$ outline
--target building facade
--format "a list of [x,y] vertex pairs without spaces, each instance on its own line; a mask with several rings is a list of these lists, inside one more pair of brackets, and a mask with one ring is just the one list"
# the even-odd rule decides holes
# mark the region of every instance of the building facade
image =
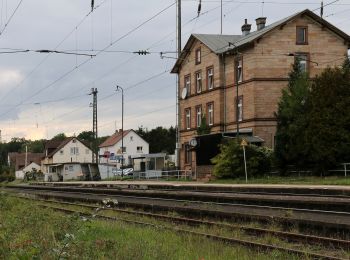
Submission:
[[[212,150],[217,150],[217,142],[211,141],[211,147],[203,145],[209,137],[198,137],[197,130],[205,114],[206,122],[210,129],[210,135],[223,136],[233,134],[247,135],[266,146],[273,148],[276,129],[276,120],[275,116],[282,91],[287,85],[289,73],[296,58],[299,59],[302,69],[312,78],[319,74],[328,66],[340,66],[348,52],[350,41],[350,37],[346,34],[309,10],[305,10],[267,26],[265,17],[256,19],[256,31],[250,32],[251,26],[246,20],[242,27],[242,35],[219,35],[197,34],[191,35],[172,71],[178,74],[180,79],[179,94],[180,168],[197,172],[198,176],[211,172],[210,156],[204,160],[198,156],[199,152],[205,158],[207,153],[213,155]],[[195,146],[190,142],[195,138]]]
[[[120,130],[115,133],[99,146],[99,155],[101,164],[111,164],[119,169],[122,163],[122,160],[124,160],[124,166],[132,165],[132,160],[131,156],[145,154],[149,154],[149,144],[134,131],[135,130],[130,129],[123,132]],[[122,135],[123,137],[123,146],[122,143]]]

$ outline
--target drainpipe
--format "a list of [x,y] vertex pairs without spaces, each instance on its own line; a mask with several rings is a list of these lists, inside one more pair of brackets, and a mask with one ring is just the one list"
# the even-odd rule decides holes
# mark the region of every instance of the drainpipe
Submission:
[[224,123],[223,131],[226,132],[227,116],[227,104],[226,81],[226,66],[225,55],[223,52],[222,56],[222,60],[221,60],[223,68],[223,83],[224,101],[224,120],[223,125]]

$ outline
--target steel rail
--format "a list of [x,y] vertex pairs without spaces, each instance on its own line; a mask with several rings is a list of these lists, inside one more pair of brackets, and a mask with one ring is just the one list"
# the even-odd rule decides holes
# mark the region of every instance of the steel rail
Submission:
[[[267,251],[276,250],[300,256],[306,256],[315,259],[343,260],[343,258],[310,252],[279,246],[257,242],[233,238],[195,231],[185,229],[176,227],[165,226],[147,222],[131,220],[123,218],[107,216],[99,214],[94,214],[94,217],[105,220],[114,221],[121,221],[126,223],[153,227],[159,229],[170,230],[182,234],[201,236],[214,240],[221,241],[226,243],[242,245],[247,247],[259,249]],[[88,217],[92,215],[76,210],[72,210],[63,208],[55,207],[44,205],[44,207],[70,214],[79,214]]]
[[[174,222],[184,223],[189,224],[200,225],[215,226],[223,228],[228,228],[237,230],[241,230],[247,233],[251,233],[263,235],[272,235],[290,241],[306,242],[310,244],[321,244],[325,246],[329,246],[336,247],[342,249],[350,249],[350,241],[332,238],[288,232],[280,231],[276,231],[267,229],[250,227],[241,226],[198,219],[171,216],[162,214],[158,214],[146,212],[113,208],[104,208],[101,210],[106,210],[136,215],[150,217],[157,219],[162,219]],[[83,207],[91,209],[95,209],[102,208],[99,206],[89,205],[85,204],[51,200],[41,199],[35,199],[24,197],[20,197],[20,198],[38,201],[43,202],[54,203],[63,205],[76,206]]]
[[[68,194],[68,193],[89,195],[108,196],[128,198],[132,199],[145,200],[150,200],[172,202],[188,203],[208,205],[213,206],[213,205],[226,206],[238,206],[248,208],[270,209],[275,210],[280,210],[297,212],[304,213],[313,213],[328,214],[336,216],[342,215],[350,218],[350,212],[335,211],[331,211],[314,209],[309,209],[286,207],[269,206],[263,205],[246,204],[236,203],[212,202],[193,200],[189,200],[175,199],[154,197],[140,196],[120,195],[118,194],[116,195],[104,193],[99,193],[81,192],[72,190],[68,191],[62,191],[46,189],[41,189],[40,187],[26,188],[22,190],[31,191],[48,191],[54,193],[63,193]],[[22,189],[17,187],[16,187],[16,189]],[[7,188],[11,188],[10,186]]]

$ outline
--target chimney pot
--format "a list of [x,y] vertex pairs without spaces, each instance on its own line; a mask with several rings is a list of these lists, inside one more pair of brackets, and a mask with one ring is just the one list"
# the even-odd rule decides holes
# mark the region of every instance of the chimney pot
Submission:
[[266,23],[266,19],[268,18],[265,17],[260,17],[256,19],[257,30],[259,31],[265,28]]
[[251,29],[251,24],[248,24],[247,19],[245,19],[245,24],[241,27],[242,31],[242,35],[245,36],[249,34]]

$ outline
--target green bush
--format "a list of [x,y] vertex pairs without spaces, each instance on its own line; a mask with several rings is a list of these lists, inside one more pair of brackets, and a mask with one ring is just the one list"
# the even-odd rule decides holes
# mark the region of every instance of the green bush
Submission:
[[[231,140],[225,144],[220,145],[221,152],[215,157],[211,160],[214,165],[214,175],[219,178],[242,178],[245,176],[244,161],[243,149],[236,140]],[[246,156],[248,177],[257,177],[263,175],[271,170],[272,154],[272,150],[265,147],[258,147],[254,145],[249,145],[245,147],[246,151]]]
[[15,176],[13,171],[8,167],[2,166],[0,164],[0,182],[11,182],[15,180]]

